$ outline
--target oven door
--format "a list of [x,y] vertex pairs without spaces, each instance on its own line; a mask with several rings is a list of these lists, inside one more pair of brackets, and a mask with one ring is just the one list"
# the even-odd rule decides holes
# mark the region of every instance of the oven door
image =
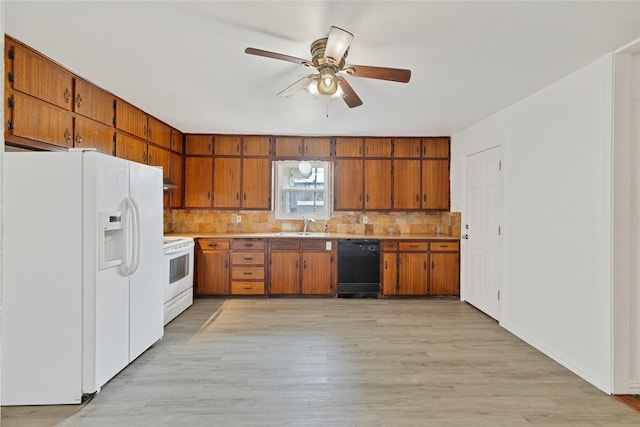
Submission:
[[193,284],[193,264],[194,250],[193,246],[186,247],[182,247],[173,251],[171,248],[165,249],[165,262],[166,270],[165,279],[166,283],[165,290],[165,303],[169,302],[187,290],[191,291]]

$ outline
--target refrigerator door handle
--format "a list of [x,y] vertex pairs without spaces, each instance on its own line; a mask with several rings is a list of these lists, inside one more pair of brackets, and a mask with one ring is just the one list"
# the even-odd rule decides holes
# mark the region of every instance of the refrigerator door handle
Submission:
[[137,205],[132,199],[127,197],[123,200],[126,207],[125,217],[130,217],[130,219],[127,223],[128,227],[130,223],[130,229],[126,230],[127,234],[130,238],[129,246],[131,249],[128,254],[126,263],[123,263],[121,270],[121,274],[125,276],[130,276],[135,273],[138,267],[140,258],[140,226],[139,213]]

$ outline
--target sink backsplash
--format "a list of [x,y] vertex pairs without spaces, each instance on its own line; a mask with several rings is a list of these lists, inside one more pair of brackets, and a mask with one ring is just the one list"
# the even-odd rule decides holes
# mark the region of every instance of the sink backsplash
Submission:
[[[329,233],[360,234],[403,234],[414,233],[441,234],[454,237],[460,237],[461,225],[461,214],[457,212],[366,212],[334,212],[331,219],[327,221]],[[173,232],[178,233],[204,232],[213,233],[234,233],[249,232],[262,233],[286,231],[302,231],[303,221],[291,221],[275,220],[275,214],[271,211],[246,211],[179,209],[165,210],[164,221],[164,227],[165,233]],[[317,232],[324,230],[324,221],[309,224],[308,231]],[[236,215],[241,215],[241,223],[236,222]],[[368,216],[368,223],[364,225],[363,216]]]

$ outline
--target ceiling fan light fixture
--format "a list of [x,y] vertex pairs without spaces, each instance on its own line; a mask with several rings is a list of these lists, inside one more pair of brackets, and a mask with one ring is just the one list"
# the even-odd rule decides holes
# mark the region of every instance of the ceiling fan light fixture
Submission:
[[330,96],[335,94],[338,89],[338,84],[335,78],[335,74],[333,70],[329,67],[324,67],[320,72],[320,77],[317,84],[317,89],[320,94]]

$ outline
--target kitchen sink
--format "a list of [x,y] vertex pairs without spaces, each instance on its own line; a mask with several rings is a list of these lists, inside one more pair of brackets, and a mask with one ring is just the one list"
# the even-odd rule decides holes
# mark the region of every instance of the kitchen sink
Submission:
[[327,237],[331,236],[331,233],[319,232],[279,232],[274,234],[277,236],[292,237]]

